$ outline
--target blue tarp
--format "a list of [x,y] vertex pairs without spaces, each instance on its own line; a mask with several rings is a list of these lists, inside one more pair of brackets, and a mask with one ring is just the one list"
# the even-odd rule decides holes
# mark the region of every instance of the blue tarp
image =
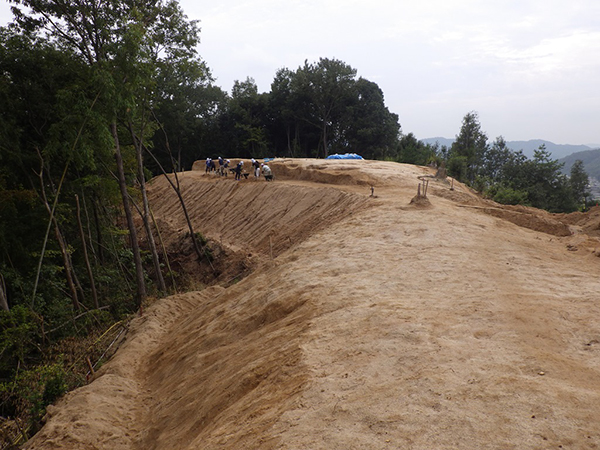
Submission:
[[359,155],[355,153],[347,153],[345,154],[334,154],[327,157],[326,159],[357,159],[362,160],[363,158]]

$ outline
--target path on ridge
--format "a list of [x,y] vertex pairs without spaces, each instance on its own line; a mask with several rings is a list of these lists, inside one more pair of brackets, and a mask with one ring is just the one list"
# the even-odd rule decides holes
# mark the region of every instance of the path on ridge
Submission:
[[[199,293],[182,294],[156,303],[143,318],[135,320],[129,340],[93,383],[68,395],[51,413],[49,423],[30,444],[29,448],[194,449],[198,448],[359,449],[600,448],[600,320],[598,258],[566,249],[575,237],[560,237],[526,229],[467,206],[462,200],[474,198],[463,186],[450,193],[447,185],[432,185],[428,194],[431,204],[427,209],[409,204],[424,168],[379,162],[338,164],[300,161],[296,163],[306,174],[313,165],[330,184],[299,177],[279,178],[272,185],[251,181],[228,187],[227,198],[243,220],[268,220],[269,205],[243,206],[248,198],[278,193],[272,202],[286,203],[285,189],[314,203],[316,192],[345,192],[343,201],[361,203],[350,215],[334,217],[314,232],[282,249],[274,261],[268,259],[268,240],[245,235],[243,226],[232,237],[217,228],[228,220],[202,218],[201,206],[193,218],[208,237],[229,242],[237,250],[250,241],[263,259],[256,272],[229,288],[214,287]],[[184,193],[192,197],[217,180],[192,171],[183,177]],[[175,200],[165,194],[154,212],[177,231],[182,219],[160,212]],[[363,183],[335,184],[335,176],[349,173]],[[368,198],[368,185],[377,181],[376,198]],[[277,222],[281,237],[294,224]]]

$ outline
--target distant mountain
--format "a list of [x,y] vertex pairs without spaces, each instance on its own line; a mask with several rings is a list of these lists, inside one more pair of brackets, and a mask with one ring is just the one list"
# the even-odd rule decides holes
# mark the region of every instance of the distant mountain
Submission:
[[580,160],[583,162],[585,170],[590,177],[600,180],[600,149],[593,150],[577,152],[569,155],[560,159],[559,162],[564,163],[562,171],[566,174],[570,174],[570,171],[575,161]]
[[450,139],[442,137],[435,137],[433,138],[421,139],[420,141],[426,144],[434,145],[437,143],[441,146],[451,147],[455,139]]
[[[533,157],[534,153],[541,145],[545,145],[547,151],[550,152],[554,159],[560,159],[577,152],[583,152],[593,150],[593,147],[585,145],[579,145],[557,144],[546,140],[536,139],[538,140],[520,141],[507,141],[506,143],[509,148],[515,151],[522,150],[525,155],[529,158]],[[450,147],[455,140],[441,137],[435,137],[433,138],[421,139],[422,143],[434,145],[437,141],[442,146]]]
[[566,157],[566,156],[576,152],[580,152],[592,150],[593,149],[585,145],[556,144],[552,142],[538,139],[539,140],[519,141],[507,141],[507,146],[515,151],[522,150],[527,157],[532,157],[534,154],[534,150],[538,150],[541,145],[545,145],[547,151],[551,153],[553,158],[558,159]]

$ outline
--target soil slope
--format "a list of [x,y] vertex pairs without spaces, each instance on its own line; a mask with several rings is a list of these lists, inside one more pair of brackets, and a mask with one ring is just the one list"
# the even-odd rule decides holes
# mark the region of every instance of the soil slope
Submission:
[[[222,179],[201,170],[184,173],[180,180],[193,223],[229,257],[238,255],[253,272],[241,281],[159,300],[132,324],[126,343],[90,384],[69,394],[49,411],[47,424],[25,449],[501,449],[600,448],[600,289],[597,229],[599,210],[585,215],[556,216],[528,208],[507,208],[481,200],[461,184],[430,179],[426,199],[411,203],[422,177],[434,173],[428,168],[373,161],[276,160],[272,165],[276,181]],[[163,178],[151,183],[154,213],[173,246],[185,231],[185,221]],[[239,269],[220,268],[214,279],[223,281]]]

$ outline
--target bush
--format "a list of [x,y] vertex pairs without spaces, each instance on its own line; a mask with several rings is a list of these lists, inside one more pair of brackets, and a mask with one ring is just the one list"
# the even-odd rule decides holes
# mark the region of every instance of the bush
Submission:
[[527,205],[528,203],[528,196],[527,192],[513,189],[509,187],[496,187],[490,190],[491,198],[498,203],[509,205],[518,205],[516,204]]
[[0,384],[0,397],[2,401],[2,415],[24,418],[28,423],[32,434],[40,428],[42,419],[45,414],[47,406],[53,403],[67,391],[66,373],[61,364],[53,364],[40,366],[30,370],[22,371],[15,377],[14,381]]
[[17,305],[9,311],[0,311],[0,377],[5,379],[11,377],[16,367],[39,354],[40,337],[38,321],[30,309],[24,306]]

